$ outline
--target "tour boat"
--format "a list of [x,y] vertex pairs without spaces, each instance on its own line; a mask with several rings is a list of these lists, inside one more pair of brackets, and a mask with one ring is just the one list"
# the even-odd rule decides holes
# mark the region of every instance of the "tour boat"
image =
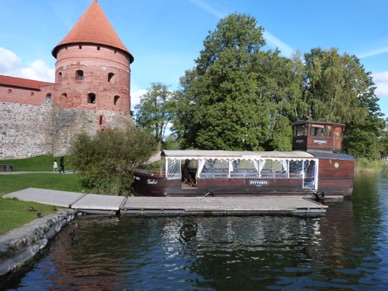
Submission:
[[352,156],[342,153],[342,137],[344,129],[344,124],[306,120],[293,123],[293,150],[289,152],[269,151],[232,151],[210,150],[165,150],[161,152],[160,170],[156,171],[135,170],[134,193],[139,196],[230,196],[249,195],[253,196],[268,195],[301,195],[305,197],[319,199],[328,198],[341,199],[345,196],[351,195],[353,190],[355,160]]

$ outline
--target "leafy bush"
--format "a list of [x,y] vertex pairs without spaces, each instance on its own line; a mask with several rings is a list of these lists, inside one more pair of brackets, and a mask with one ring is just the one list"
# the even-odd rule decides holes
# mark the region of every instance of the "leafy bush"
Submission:
[[72,143],[69,157],[75,171],[80,173],[83,179],[83,183],[98,193],[117,195],[129,195],[133,181],[133,171],[141,164],[146,162],[156,150],[156,141],[149,135],[140,131],[132,126],[125,130],[119,129],[109,129],[92,136],[83,133],[75,137]]

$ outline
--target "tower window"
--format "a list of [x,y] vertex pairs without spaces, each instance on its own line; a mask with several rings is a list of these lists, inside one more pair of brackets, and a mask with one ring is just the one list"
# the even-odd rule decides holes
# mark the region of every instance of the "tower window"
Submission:
[[64,93],[61,95],[62,99],[61,97],[62,101],[62,102],[66,102],[67,100],[67,95],[68,94]]
[[84,78],[84,72],[81,70],[77,70],[76,73],[76,80],[83,80]]
[[114,105],[117,105],[118,102],[120,98],[121,97],[117,95],[115,96],[114,97]]
[[115,74],[111,72],[108,74],[108,82],[111,82],[113,77],[114,77]]
[[88,96],[87,100],[89,104],[95,104],[96,102],[96,95],[93,93],[89,93]]
[[46,100],[49,101],[51,101],[52,97],[52,96],[49,92],[46,96]]
[[103,123],[103,115],[100,115],[99,118],[99,125],[102,125]]

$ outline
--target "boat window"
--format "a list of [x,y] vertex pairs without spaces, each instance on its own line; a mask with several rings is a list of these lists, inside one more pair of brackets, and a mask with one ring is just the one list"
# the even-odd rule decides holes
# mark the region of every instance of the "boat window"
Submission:
[[291,160],[289,163],[289,177],[292,178],[298,178],[302,177],[303,169],[303,161],[297,161]]
[[167,162],[167,178],[170,179],[181,179],[181,161],[177,159],[168,159]]
[[304,125],[298,125],[294,127],[294,136],[307,136],[307,127]]
[[304,179],[303,188],[310,189],[316,189],[316,165],[315,161],[311,160],[305,160],[304,163],[303,168],[304,166]]
[[231,163],[231,167],[230,176],[234,178],[255,177],[257,177],[259,172],[259,161],[257,160],[242,160],[238,159],[240,160],[232,160]]
[[229,162],[228,160],[218,159],[207,159],[203,167],[202,171],[200,175],[201,178],[209,178],[224,177],[228,177],[229,175]]
[[268,178],[277,177],[281,178],[281,177],[285,178],[287,177],[288,165],[288,161],[286,160],[278,160],[266,159],[260,173],[260,176],[264,178],[266,177]]
[[310,131],[310,135],[313,136],[320,137],[318,136],[324,137],[325,135],[325,127],[324,125],[320,125],[315,124],[311,125]]

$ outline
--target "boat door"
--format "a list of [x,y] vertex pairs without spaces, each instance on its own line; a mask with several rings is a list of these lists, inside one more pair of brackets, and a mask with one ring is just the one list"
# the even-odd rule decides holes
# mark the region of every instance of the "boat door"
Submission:
[[343,150],[342,149],[342,134],[343,128],[340,126],[334,126],[333,144],[333,150],[334,152]]
[[304,173],[303,180],[303,188],[306,189],[311,189],[316,190],[317,182],[316,184],[317,178],[317,168],[316,161],[314,160],[305,160],[304,163],[303,168]]

